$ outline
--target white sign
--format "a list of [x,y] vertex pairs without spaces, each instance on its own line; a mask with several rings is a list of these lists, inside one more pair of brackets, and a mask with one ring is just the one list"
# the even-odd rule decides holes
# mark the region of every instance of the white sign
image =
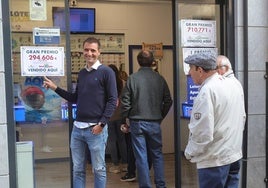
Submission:
[[55,47],[33,46],[21,46],[20,51],[21,49],[21,75],[24,76],[64,76],[64,48],[62,47]]
[[46,2],[48,0],[29,0],[30,12],[30,20],[43,21],[47,20],[47,10],[46,5],[47,7]]
[[181,46],[184,47],[216,47],[216,21],[196,20],[181,20]]
[[58,28],[33,28],[33,40],[34,44],[42,45],[55,44],[60,44],[60,29]]
[[189,56],[194,54],[203,53],[212,53],[216,55],[217,55],[217,48],[183,48],[183,67],[185,75],[189,75],[189,72],[190,68],[189,64],[184,63],[184,60]]

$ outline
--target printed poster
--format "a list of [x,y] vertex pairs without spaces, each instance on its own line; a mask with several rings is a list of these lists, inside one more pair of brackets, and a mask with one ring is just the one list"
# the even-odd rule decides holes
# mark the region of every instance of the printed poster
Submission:
[[47,20],[47,15],[46,0],[29,0],[30,2],[29,1],[30,9],[30,20],[40,21],[44,21]]
[[184,47],[216,47],[216,21],[212,20],[181,20],[181,46]]
[[21,76],[64,76],[64,48],[62,47],[57,47],[37,46],[21,46],[20,50],[21,52]]
[[[58,95],[51,89],[46,89],[42,86],[43,84],[43,77],[39,76],[30,77],[26,76],[24,82],[20,84],[20,88],[17,90],[20,103],[21,110],[24,112],[20,114],[21,117],[15,117],[27,122],[33,122],[45,124],[52,121],[57,120],[62,120],[61,114],[61,110],[62,98]],[[60,80],[60,77],[53,77],[52,79],[54,83],[59,84]]]

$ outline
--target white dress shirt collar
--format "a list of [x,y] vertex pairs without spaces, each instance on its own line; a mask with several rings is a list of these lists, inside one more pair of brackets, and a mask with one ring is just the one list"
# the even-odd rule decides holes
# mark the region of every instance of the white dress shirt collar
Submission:
[[86,70],[90,72],[90,71],[94,69],[97,70],[100,65],[102,65],[98,59],[91,67],[88,67],[87,63],[85,66]]

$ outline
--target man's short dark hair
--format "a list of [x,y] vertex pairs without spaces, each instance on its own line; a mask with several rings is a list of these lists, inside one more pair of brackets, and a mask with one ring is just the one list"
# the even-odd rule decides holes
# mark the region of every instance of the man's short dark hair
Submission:
[[83,43],[83,47],[85,44],[86,43],[91,43],[89,44],[93,43],[97,43],[98,45],[98,49],[100,49],[101,45],[99,40],[97,38],[93,37],[88,37]]
[[153,62],[154,62],[154,57],[152,52],[151,51],[143,50],[141,51],[140,51],[137,57],[137,60],[140,66],[143,67],[151,67]]

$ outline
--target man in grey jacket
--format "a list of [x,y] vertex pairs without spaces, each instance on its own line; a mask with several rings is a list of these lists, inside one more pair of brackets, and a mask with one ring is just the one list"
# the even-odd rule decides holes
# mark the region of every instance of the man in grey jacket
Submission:
[[200,86],[199,92],[196,98],[195,98],[189,125],[189,138],[188,143],[185,149],[185,157],[192,162],[197,164],[200,188],[238,188],[239,180],[240,160],[242,157],[242,140],[245,121],[246,117],[244,105],[244,96],[243,89],[240,83],[235,79],[224,77],[218,74],[216,68],[216,58],[211,54],[195,54],[185,58],[185,63],[190,64],[190,70],[189,72],[195,84]]
[[154,58],[152,52],[144,50],[138,54],[137,59],[141,68],[135,73],[130,76],[127,81],[121,97],[122,113],[123,117],[129,118],[130,122],[130,126],[133,149],[136,160],[136,163],[138,174],[139,187],[144,187],[148,188],[152,187],[150,179],[150,175],[148,165],[147,146],[150,153],[152,160],[154,172],[154,181],[157,188],[166,188],[164,174],[164,164],[162,152],[162,136],[160,124],[161,122],[167,114],[172,104],[172,101],[169,88],[164,78],[158,73],[152,70],[151,66],[154,61]]

